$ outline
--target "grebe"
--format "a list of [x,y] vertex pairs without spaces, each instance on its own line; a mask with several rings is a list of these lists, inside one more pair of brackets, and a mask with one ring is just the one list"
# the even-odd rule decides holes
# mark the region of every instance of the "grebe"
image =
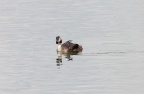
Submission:
[[76,52],[77,53],[82,52],[83,49],[82,46],[76,43],[72,43],[71,41],[73,40],[66,41],[66,42],[62,44],[62,40],[59,35],[58,37],[57,35],[56,40],[56,44],[58,44],[57,52],[58,50],[58,52],[67,53]]

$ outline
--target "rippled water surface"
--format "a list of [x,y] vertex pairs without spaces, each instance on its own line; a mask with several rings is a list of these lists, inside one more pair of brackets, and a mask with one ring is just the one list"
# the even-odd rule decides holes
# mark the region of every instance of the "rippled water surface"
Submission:
[[[143,94],[144,92],[144,23],[144,1],[142,0],[70,0],[0,0],[0,94]],[[69,60],[67,55],[63,55],[61,61],[57,61],[58,55],[56,52],[57,45],[55,43],[55,37],[59,35],[63,38],[63,42],[69,40],[73,40],[74,43],[78,43],[82,45],[84,49],[83,52],[77,55],[71,55],[72,60]]]

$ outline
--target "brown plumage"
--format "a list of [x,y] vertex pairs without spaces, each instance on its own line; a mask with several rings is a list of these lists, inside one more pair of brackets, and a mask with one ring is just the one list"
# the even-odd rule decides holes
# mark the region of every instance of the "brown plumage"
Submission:
[[77,53],[82,52],[83,49],[82,46],[76,43],[72,43],[71,40],[64,42],[66,43],[61,44],[62,42],[62,40],[59,35],[58,37],[57,35],[56,40],[56,44],[58,44],[58,47],[57,51],[59,51],[63,53],[76,52]]

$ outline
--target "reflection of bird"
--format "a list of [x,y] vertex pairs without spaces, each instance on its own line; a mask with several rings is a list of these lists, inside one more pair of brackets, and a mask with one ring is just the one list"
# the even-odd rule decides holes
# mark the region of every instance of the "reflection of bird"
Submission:
[[59,52],[66,53],[77,52],[75,53],[82,52],[83,49],[81,45],[74,43],[70,42],[73,40],[66,41],[66,42],[62,44],[62,40],[59,35],[58,37],[57,35],[56,40],[56,44],[58,44],[57,52],[58,51]]
[[62,54],[58,52],[57,55],[58,53],[58,58],[56,60],[57,66],[61,66],[62,64]]
[[72,54],[66,54],[65,53],[66,57],[64,57],[68,59],[68,61],[73,60],[72,56],[71,58]]
[[61,66],[62,64],[62,59],[58,59],[56,60],[57,66]]

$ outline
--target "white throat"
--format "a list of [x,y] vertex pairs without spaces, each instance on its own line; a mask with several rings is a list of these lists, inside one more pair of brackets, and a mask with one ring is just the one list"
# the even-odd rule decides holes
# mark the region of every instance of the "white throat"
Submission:
[[58,44],[58,46],[57,51],[61,51],[62,49],[61,44]]

